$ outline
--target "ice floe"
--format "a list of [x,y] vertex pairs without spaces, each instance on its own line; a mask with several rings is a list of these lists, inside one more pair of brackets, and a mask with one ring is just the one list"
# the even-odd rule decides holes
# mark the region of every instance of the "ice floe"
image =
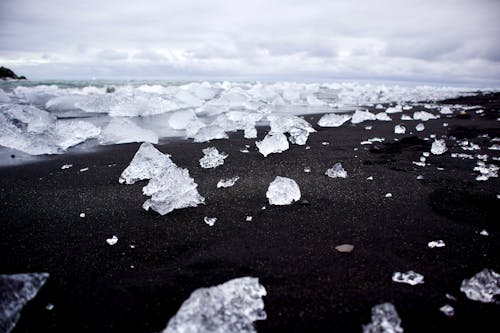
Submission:
[[266,197],[267,197],[271,205],[288,205],[296,201],[300,200],[301,196],[300,188],[296,182],[292,179],[285,177],[277,176],[270,184],[266,193]]
[[383,303],[378,305],[377,305],[372,308],[371,323],[367,325],[363,325],[363,333],[403,333],[403,329],[401,326],[401,320],[393,304],[389,303]]
[[485,303],[498,303],[499,301],[497,296],[500,295],[500,274],[488,269],[485,269],[480,272],[476,274],[470,279],[464,279],[461,285],[460,290],[470,299],[475,301],[479,301]]
[[216,167],[224,164],[224,158],[225,160],[228,156],[227,154],[223,152],[219,153],[219,151],[214,147],[209,147],[202,150],[204,154],[204,156],[200,159],[199,163],[202,168],[214,168]]

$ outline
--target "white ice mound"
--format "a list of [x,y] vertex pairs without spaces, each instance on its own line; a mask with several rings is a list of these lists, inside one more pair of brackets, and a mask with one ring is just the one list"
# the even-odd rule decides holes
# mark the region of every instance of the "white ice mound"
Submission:
[[209,147],[202,150],[204,156],[200,159],[199,163],[202,168],[214,168],[216,167],[224,164],[224,159],[228,157],[228,156],[225,152],[219,153],[219,151],[214,147]]
[[395,272],[392,277],[392,281],[399,283],[404,283],[412,285],[423,284],[424,282],[424,276],[411,270],[409,271],[404,273],[400,272]]
[[251,333],[256,332],[253,322],[259,320],[264,320],[267,318],[262,297],[267,295],[266,289],[259,283],[258,278],[248,277],[241,277],[213,287],[196,289],[190,296],[181,306],[177,313],[170,319],[167,326],[161,333],[186,333],[205,332],[228,333]]
[[175,166],[168,154],[164,154],[158,150],[150,143],[145,142],[141,145],[127,168],[122,173],[119,180],[120,183],[130,184],[134,184],[136,181],[150,179],[155,177],[164,169]]
[[340,162],[336,162],[332,167],[332,168],[326,170],[325,175],[326,175],[331,178],[345,178],[347,177],[347,173]]
[[158,135],[154,132],[150,130],[142,128],[129,119],[125,118],[112,118],[108,125],[103,129],[99,138],[99,143],[103,145],[137,142],[143,142],[158,143]]
[[363,333],[403,333],[403,329],[401,326],[401,320],[393,304],[389,303],[384,303],[374,306],[372,309],[371,323],[363,327]]
[[352,117],[351,122],[351,123],[356,124],[366,121],[371,120],[375,120],[377,119],[376,116],[368,111],[364,111],[356,110]]
[[239,176],[235,176],[235,177],[224,179],[219,180],[217,184],[217,188],[226,188],[234,186],[237,180],[238,181],[240,177]]
[[380,112],[375,115],[377,120],[382,121],[392,121],[392,120],[386,112]]
[[445,153],[448,149],[447,149],[445,140],[441,139],[436,139],[432,144],[431,149],[431,153],[435,155],[440,155]]
[[450,107],[444,106],[442,107],[441,108],[439,112],[442,114],[449,115],[449,114],[453,114],[453,112]]
[[4,332],[7,333],[12,331],[20,317],[22,308],[31,300],[36,296],[39,290],[45,283],[49,277],[49,273],[31,273],[27,274],[0,275],[0,332]]
[[272,114],[267,117],[270,122],[271,133],[290,133],[290,143],[300,145],[305,145],[307,141],[309,134],[316,132],[312,126],[308,122],[301,118],[296,116],[290,115],[280,115]]
[[271,205],[288,205],[296,201],[300,200],[301,196],[300,188],[296,182],[292,179],[284,177],[277,176],[270,184],[266,193],[266,197],[267,197]]
[[388,107],[385,112],[388,113],[399,113],[403,111],[403,109],[401,105],[397,105],[393,107]]
[[425,121],[433,119],[437,119],[438,118],[434,115],[428,112],[424,111],[418,111],[413,114],[413,118],[414,120],[418,120]]
[[145,210],[153,209],[161,215],[164,215],[174,210],[189,207],[194,207],[204,203],[205,199],[197,191],[197,185],[191,177],[187,169],[183,169],[175,165],[163,169],[154,177],[150,181],[143,189],[143,194],[152,197],[142,204]]
[[331,114],[326,114],[322,116],[318,122],[318,125],[322,127],[338,127],[345,123],[346,122],[351,119],[351,115],[343,114],[337,114],[333,113]]
[[425,128],[424,124],[420,123],[418,124],[417,124],[415,129],[419,132],[424,130]]
[[199,129],[193,137],[195,143],[196,142],[205,142],[216,139],[226,139],[229,137],[228,136],[223,128],[217,125],[209,125],[211,126],[206,126]]
[[485,303],[499,303],[498,297],[496,296],[500,295],[500,274],[488,269],[484,269],[484,270],[478,273],[471,278],[463,280],[460,289],[470,299],[475,301],[479,301]]
[[262,141],[258,141],[255,143],[261,154],[265,157],[272,153],[280,153],[289,149],[289,145],[288,141],[286,137],[283,133],[268,133]]

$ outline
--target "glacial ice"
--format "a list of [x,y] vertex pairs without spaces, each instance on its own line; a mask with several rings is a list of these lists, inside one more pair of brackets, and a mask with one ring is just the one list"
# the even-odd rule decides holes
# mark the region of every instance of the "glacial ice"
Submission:
[[288,205],[296,201],[300,200],[301,196],[300,188],[296,182],[292,179],[284,177],[277,176],[270,184],[266,193],[266,197],[267,197],[271,205]]
[[484,269],[469,279],[464,279],[461,285],[460,290],[470,299],[475,301],[479,301],[485,303],[499,303],[498,296],[500,293],[500,274],[488,269]]
[[279,115],[273,114],[266,117],[270,122],[270,126],[271,128],[270,133],[290,133],[290,141],[292,144],[303,145],[307,142],[308,137],[310,133],[316,132],[312,126],[308,122],[303,119],[296,116],[290,115]]
[[406,127],[402,125],[396,125],[394,128],[394,133],[397,134],[405,134],[406,132]]
[[318,125],[322,127],[338,127],[345,123],[346,122],[351,119],[352,115],[342,114],[337,114],[333,113],[331,114],[326,114],[322,116],[318,122]]
[[410,116],[405,114],[402,114],[400,119],[403,121],[410,121],[414,119]]
[[137,142],[148,142],[157,144],[159,138],[157,134],[150,130],[142,128],[135,124],[132,120],[125,118],[112,118],[108,125],[102,130],[99,139],[99,143],[103,145]]
[[193,137],[194,142],[205,142],[210,141],[216,139],[226,139],[229,137],[228,136],[223,128],[217,125],[209,125],[211,126],[206,126],[199,129]]
[[367,325],[363,325],[363,333],[403,333],[403,329],[401,326],[401,320],[393,304],[389,303],[385,303],[374,306],[372,309],[371,323]]
[[0,103],[7,103],[11,101],[11,98],[2,90],[4,89],[0,89]]
[[438,118],[434,115],[428,112],[424,111],[418,111],[413,114],[413,118],[414,120],[418,120],[425,121],[433,119],[437,119]]
[[392,120],[386,112],[380,112],[380,113],[375,114],[376,120],[383,121],[392,121]]
[[267,318],[262,297],[267,295],[266,289],[259,283],[258,278],[250,277],[243,277],[234,279],[219,285],[207,288],[201,288],[194,291],[187,300],[183,303],[178,311],[169,321],[162,333],[188,333],[201,332],[234,333],[255,333],[256,331],[253,322],[259,320],[264,320]]
[[432,144],[431,149],[431,153],[435,155],[440,155],[445,153],[448,149],[447,149],[445,140],[441,139],[436,139]]
[[389,114],[394,113],[399,113],[403,111],[402,107],[401,105],[397,105],[393,107],[388,107],[385,112]]
[[418,125],[417,123],[415,130],[416,128],[416,131],[420,132],[424,130],[425,128],[424,124],[420,123]]
[[237,180],[238,181],[240,177],[239,176],[235,176],[235,177],[223,179],[219,180],[217,184],[217,188],[226,188],[234,186]]
[[395,272],[392,277],[392,281],[400,283],[404,283],[412,285],[423,284],[424,282],[424,276],[411,270],[405,273],[399,272]]
[[162,153],[158,150],[150,143],[145,142],[141,145],[127,168],[122,173],[119,180],[120,183],[133,184],[137,181],[141,180],[150,179],[155,177],[163,170],[175,166],[175,165],[170,158],[170,155]]
[[61,149],[65,150],[69,148],[85,141],[91,138],[96,138],[101,134],[101,129],[97,127],[91,123],[85,121],[77,120],[58,120],[55,124],[54,132],[57,137],[59,137],[57,144]]
[[202,168],[214,168],[216,167],[224,164],[224,159],[228,157],[228,156],[225,152],[219,153],[219,151],[214,147],[209,147],[202,150],[204,156],[200,159],[199,163]]
[[356,124],[366,121],[371,120],[377,120],[376,116],[368,111],[366,111],[356,110],[351,119],[351,123]]
[[261,154],[265,157],[272,153],[280,153],[289,149],[289,145],[288,141],[286,137],[283,133],[268,133],[262,141],[258,141],[255,143]]
[[195,111],[191,109],[187,109],[189,110],[185,110],[175,111],[170,113],[169,116],[168,122],[170,127],[176,130],[183,130],[187,128],[190,124],[192,122],[196,120],[197,119]]
[[442,107],[441,108],[439,112],[444,115],[453,114],[453,112],[450,107],[444,106]]
[[337,162],[330,168],[326,170],[325,175],[326,175],[331,178],[347,178],[347,173],[340,162]]
[[0,275],[0,332],[10,333],[14,328],[21,315],[22,308],[31,300],[35,297],[40,289],[46,282],[49,277],[49,273],[29,273],[23,274]]

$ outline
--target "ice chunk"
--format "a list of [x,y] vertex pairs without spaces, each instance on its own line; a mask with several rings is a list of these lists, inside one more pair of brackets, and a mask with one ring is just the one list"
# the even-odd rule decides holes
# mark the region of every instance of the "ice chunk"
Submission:
[[500,145],[498,144],[494,144],[491,146],[487,148],[490,150],[500,150]]
[[190,176],[188,170],[180,168],[175,165],[163,169],[149,181],[148,185],[143,188],[143,194],[152,197],[142,204],[145,210],[153,209],[161,215],[164,215],[174,210],[189,207],[195,207],[200,204],[203,204],[205,199],[197,192],[197,185]]
[[500,295],[500,274],[488,269],[484,269],[484,270],[478,273],[469,279],[464,279],[461,285],[460,290],[470,299],[475,301],[479,301],[485,303],[498,303],[499,301],[497,296]]
[[441,307],[440,306],[440,311],[446,315],[446,316],[451,317],[454,315],[454,308],[451,306],[447,304]]
[[176,130],[182,130],[187,128],[191,123],[197,119],[195,111],[191,109],[187,109],[187,110],[176,111],[171,113],[169,118],[168,121],[170,127]]
[[326,114],[322,116],[318,122],[318,125],[322,127],[338,127],[345,123],[346,122],[351,119],[351,116],[346,114],[337,114],[333,113],[331,114]]
[[344,253],[348,253],[353,251],[354,247],[353,245],[349,244],[343,244],[335,247],[335,249],[339,252]]
[[0,89],[0,103],[7,103],[11,101],[11,98],[2,90],[4,89]]
[[375,107],[375,109],[384,109],[384,106],[381,104],[377,104]]
[[89,168],[87,167],[85,168],[83,168],[79,170],[81,172],[85,172],[89,170]]
[[71,164],[66,164],[62,166],[61,167],[62,170],[71,168],[73,165]]
[[487,230],[483,229],[479,234],[483,236],[489,236],[489,234]]
[[397,134],[405,134],[406,130],[406,127],[402,125],[396,125],[394,128],[394,133]]
[[375,115],[377,120],[382,121],[392,121],[392,120],[386,112],[380,112]]
[[445,246],[445,242],[442,240],[438,240],[436,241],[432,241],[428,243],[428,247],[431,248],[436,248],[436,247],[438,248],[443,247]]
[[204,156],[200,159],[199,163],[202,168],[214,168],[216,167],[224,164],[224,159],[228,157],[228,156],[225,152],[219,153],[219,151],[214,147],[209,147],[202,150]]
[[332,167],[332,168],[326,170],[325,175],[326,175],[331,178],[345,178],[347,177],[347,173],[340,162],[336,162]]
[[167,326],[161,333],[192,333],[196,332],[255,333],[256,330],[252,323],[257,320],[265,320],[267,316],[264,309],[264,303],[262,297],[267,295],[265,288],[259,283],[258,278],[250,277],[243,277],[231,280],[223,284],[207,288],[202,288],[195,290],[185,302],[181,306],[175,316],[170,319]]
[[143,143],[139,148],[128,167],[121,174],[119,181],[121,183],[132,184],[140,180],[150,179],[158,175],[164,169],[175,166],[175,165],[170,158],[170,155],[162,153],[149,143]]
[[110,238],[106,239],[106,242],[109,243],[107,244],[111,246],[115,245],[118,241],[118,240],[117,236],[114,235]]
[[399,113],[403,111],[402,107],[401,105],[397,105],[393,107],[388,107],[385,112],[389,114],[394,113]]
[[420,132],[424,130],[425,128],[424,124],[420,123],[418,125],[417,123],[415,130],[416,128],[416,131]]
[[206,126],[199,129],[193,138],[195,143],[196,142],[205,142],[216,139],[226,139],[229,137],[228,136],[223,128],[217,125],[209,125],[211,126]]
[[403,329],[401,326],[401,320],[393,304],[389,303],[384,303],[374,306],[372,309],[371,323],[363,327],[363,333],[403,333]]
[[225,188],[232,187],[240,177],[239,176],[235,176],[235,177],[224,179],[219,180],[219,181],[217,184],[217,188]]
[[418,111],[413,114],[413,119],[416,120],[426,121],[432,119],[436,119],[438,118],[434,115],[428,112],[424,111]]
[[217,219],[216,217],[209,217],[205,216],[204,219],[204,221],[207,225],[212,226],[216,223]]
[[410,121],[414,119],[410,116],[408,115],[402,115],[400,119],[403,121]]
[[246,219],[244,219],[248,222],[250,222],[254,219],[253,218],[252,216],[246,216]]
[[392,277],[392,281],[400,283],[404,283],[412,285],[423,284],[424,282],[424,276],[411,270],[405,273],[399,272],[395,272]]
[[80,213],[79,216],[81,218],[85,218],[86,214],[84,213]]
[[158,143],[158,135],[154,132],[150,130],[142,128],[135,124],[132,120],[125,118],[112,118],[110,122],[102,131],[99,137],[99,143],[103,145],[137,142],[143,142]]
[[356,124],[366,121],[371,120],[375,120],[377,119],[376,116],[368,111],[364,111],[356,110],[352,117],[351,122],[351,123]]
[[288,115],[280,115],[272,114],[267,117],[270,122],[271,133],[290,133],[290,141],[292,144],[303,145],[307,142],[308,137],[310,133],[316,132],[312,126],[308,122],[303,119],[296,116]]
[[442,107],[441,108],[439,112],[442,114],[448,115],[449,114],[453,114],[453,112],[450,107],[444,106]]
[[435,155],[440,155],[444,153],[448,150],[446,146],[445,140],[436,139],[432,144],[431,149],[431,153]]
[[11,332],[14,328],[21,315],[22,308],[31,300],[35,297],[40,289],[46,282],[49,276],[49,273],[29,273],[24,274],[0,275],[0,332]]
[[386,193],[385,196],[387,198],[392,198],[393,197],[392,193]]
[[266,193],[266,197],[268,198],[271,205],[288,205],[296,201],[300,200],[301,194],[300,189],[297,183],[292,179],[284,177],[277,176],[270,184]]
[[58,135],[57,145],[64,150],[70,147],[74,146],[87,140],[91,138],[97,138],[101,132],[101,129],[90,123],[85,121],[75,120],[58,120],[55,125],[55,133],[57,137]]
[[256,145],[260,153],[265,157],[272,153],[280,153],[289,149],[289,144],[286,137],[283,133],[270,133],[266,135],[262,141],[256,141]]

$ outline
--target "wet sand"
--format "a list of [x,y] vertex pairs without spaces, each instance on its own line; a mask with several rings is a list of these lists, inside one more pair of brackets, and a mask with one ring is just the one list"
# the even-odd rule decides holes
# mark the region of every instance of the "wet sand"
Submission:
[[[429,156],[426,168],[414,165],[424,151],[430,151],[431,142],[422,139],[432,133],[471,139],[483,148],[479,151],[463,151],[449,138],[446,143],[452,152],[500,156],[499,151],[488,150],[489,140],[478,136],[500,137],[499,94],[444,102],[483,105],[486,111],[482,116],[470,110],[471,119],[445,118],[427,121],[423,133],[413,130],[418,121],[367,122],[335,128],[320,128],[316,125],[319,115],[304,116],[319,132],[311,134],[307,144],[310,148],[294,145],[288,151],[265,158],[257,152],[253,140],[243,139],[242,131],[231,134],[230,139],[198,144],[186,141],[169,141],[157,146],[162,152],[171,154],[175,164],[189,169],[207,203],[203,206],[179,210],[164,216],[142,210],[144,182],[128,185],[118,184],[118,177],[130,162],[140,144],[109,146],[88,154],[67,154],[32,164],[0,168],[0,273],[49,272],[50,278],[37,297],[26,306],[14,332],[160,332],[194,289],[214,285],[242,276],[257,276],[269,293],[264,299],[268,319],[256,323],[258,332],[361,332],[361,324],[369,324],[371,307],[382,302],[392,302],[399,313],[405,332],[487,331],[487,327],[498,327],[499,305],[470,301],[459,290],[461,282],[485,268],[500,272],[500,201],[496,197],[500,190],[498,177],[482,182],[476,181],[475,160],[452,158],[449,152],[440,156]],[[306,202],[280,207],[268,205],[265,195],[269,183],[278,175],[296,179]],[[212,145],[229,154],[223,166],[208,170],[200,168],[201,149]],[[413,270],[425,276],[425,284],[413,286],[391,282],[392,272]],[[349,175],[347,179],[330,179],[323,173],[336,162],[341,162]],[[216,189],[218,179],[240,176],[233,188]],[[446,303],[455,307],[455,317],[448,318],[438,309]],[[386,142],[363,147],[360,142],[373,137],[384,137]],[[334,247],[346,243],[355,245],[352,253],[338,253]],[[446,242],[445,248],[428,249],[427,242],[440,239]],[[393,128],[400,122],[407,127],[406,135],[393,135]],[[219,219],[212,228],[203,222],[203,216],[214,216]],[[113,235],[118,237],[117,245],[110,246],[105,241]],[[259,128],[259,140],[265,135],[267,128]],[[249,154],[239,152],[246,145],[250,145]],[[63,164],[73,164],[72,169],[60,170]],[[44,309],[49,302],[55,305],[53,310]],[[446,293],[454,296],[456,301],[446,299]],[[478,234],[485,228],[490,236]],[[311,173],[304,173],[304,167],[311,167]],[[391,114],[394,120],[402,114]],[[251,223],[244,219],[253,216]]]

